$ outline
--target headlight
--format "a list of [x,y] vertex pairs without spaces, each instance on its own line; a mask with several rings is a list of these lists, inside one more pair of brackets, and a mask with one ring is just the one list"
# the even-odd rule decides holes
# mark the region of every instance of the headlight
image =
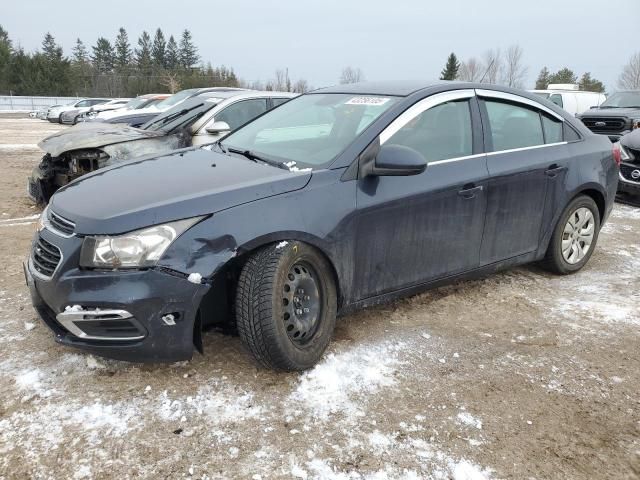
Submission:
[[46,220],[48,215],[48,211],[49,205],[47,205],[42,212],[36,223],[36,228],[38,232],[42,231],[45,228],[46,224]]
[[141,268],[154,266],[172,242],[179,236],[204,217],[196,217],[160,225],[154,226],[117,236],[107,236],[85,237],[81,251],[80,266],[85,267],[114,269],[119,268]]
[[617,145],[619,149],[621,158],[621,161],[627,161],[632,160],[632,158],[630,152],[619,142],[618,142],[614,145]]

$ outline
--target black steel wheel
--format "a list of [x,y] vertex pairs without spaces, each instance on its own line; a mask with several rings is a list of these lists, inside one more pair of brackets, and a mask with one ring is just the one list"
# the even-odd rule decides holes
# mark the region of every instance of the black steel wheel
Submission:
[[335,324],[337,304],[336,289],[332,267],[322,253],[310,245],[300,242],[282,242],[265,247],[251,255],[242,269],[236,293],[236,317],[238,332],[242,341],[256,360],[264,367],[281,370],[303,370],[311,367],[319,360],[329,343]]

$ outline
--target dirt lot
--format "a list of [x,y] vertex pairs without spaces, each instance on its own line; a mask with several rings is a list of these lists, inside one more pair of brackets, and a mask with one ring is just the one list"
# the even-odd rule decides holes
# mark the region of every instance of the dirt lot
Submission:
[[32,310],[20,263],[28,251],[37,210],[25,197],[25,177],[41,155],[34,144],[42,137],[62,128],[37,119],[0,119],[0,340],[0,478],[254,478],[349,479],[424,478],[466,480],[490,479],[640,479],[640,208],[617,205],[589,265],[580,274],[558,278],[533,266],[504,272],[480,281],[460,283],[341,319],[329,352],[317,367],[305,374],[276,374],[256,368],[242,349],[238,338],[211,332],[205,339],[206,354],[180,364],[144,366],[100,359],[59,346]]

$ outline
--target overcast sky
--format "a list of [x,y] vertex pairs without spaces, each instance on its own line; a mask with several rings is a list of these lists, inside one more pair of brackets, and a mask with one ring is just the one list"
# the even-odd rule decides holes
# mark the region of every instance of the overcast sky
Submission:
[[579,75],[586,71],[604,82],[609,91],[615,88],[618,75],[633,52],[640,50],[638,23],[640,19],[640,1],[546,0],[523,2],[516,0],[447,0],[436,2],[424,0],[283,0],[279,1],[253,0],[198,0],[176,1],[111,0],[104,2],[81,0],[2,0],[0,22],[15,42],[31,52],[38,49],[45,31],[50,31],[69,54],[78,36],[90,47],[100,35],[114,40],[120,25],[126,29],[133,47],[143,29],[153,33],[159,26],[168,38],[171,33],[177,38],[185,27],[191,30],[202,60],[233,67],[238,75],[247,80],[268,80],[276,68],[288,68],[292,79],[305,78],[315,87],[337,83],[342,68],[349,65],[361,68],[368,80],[397,79],[432,79],[438,77],[448,54],[453,51],[462,59],[482,55],[486,49],[519,44],[524,50],[524,62],[528,67],[527,87],[531,87],[540,69],[546,65],[552,72],[566,65]]

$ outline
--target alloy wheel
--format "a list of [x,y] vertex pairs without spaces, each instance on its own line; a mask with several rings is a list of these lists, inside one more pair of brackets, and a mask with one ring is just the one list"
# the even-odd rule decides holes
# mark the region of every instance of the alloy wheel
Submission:
[[581,261],[589,251],[593,242],[595,231],[595,223],[593,214],[590,209],[584,207],[580,207],[571,214],[568,219],[563,231],[561,248],[563,257],[566,262],[573,265]]

